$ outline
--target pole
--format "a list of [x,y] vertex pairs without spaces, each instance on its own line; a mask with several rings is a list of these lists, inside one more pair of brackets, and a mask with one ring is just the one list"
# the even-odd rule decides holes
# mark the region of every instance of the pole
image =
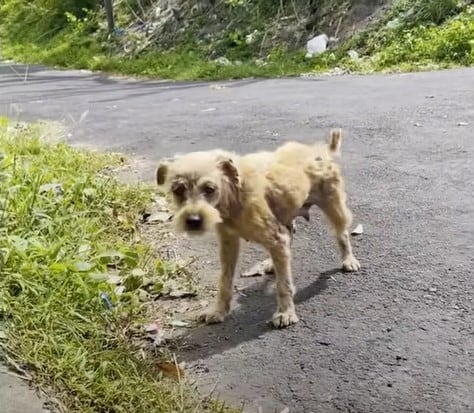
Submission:
[[114,18],[112,0],[104,0],[104,6],[106,13],[108,26],[109,32],[113,32],[115,28]]

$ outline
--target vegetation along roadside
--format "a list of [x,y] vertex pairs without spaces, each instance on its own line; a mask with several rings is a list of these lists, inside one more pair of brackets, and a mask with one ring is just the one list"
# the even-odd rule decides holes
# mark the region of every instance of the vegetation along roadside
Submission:
[[[227,408],[220,403],[200,398],[164,345],[154,352],[143,347],[147,301],[163,295],[168,281],[177,282],[186,281],[186,276],[176,264],[163,260],[141,239],[136,223],[153,195],[148,187],[122,184],[111,171],[122,166],[124,159],[120,155],[85,152],[50,138],[60,136],[50,124],[16,125],[1,117],[0,122],[0,342],[0,357],[8,366],[47,394],[54,410],[85,413],[90,412],[142,413],[157,412],[225,412]],[[120,291],[116,286],[116,278],[122,281]]]
[[[128,0],[114,1],[116,29],[110,34],[102,3],[94,0],[3,0],[0,11],[2,16],[0,30],[3,57],[30,63],[41,63],[64,67],[97,70],[122,74],[182,80],[288,76],[325,72],[344,73],[348,72],[407,71],[472,65],[474,61],[474,9],[471,0],[298,0],[286,1],[264,0],[190,0],[155,1],[145,0]],[[306,56],[306,41],[322,33],[328,34],[328,49],[310,58]]]

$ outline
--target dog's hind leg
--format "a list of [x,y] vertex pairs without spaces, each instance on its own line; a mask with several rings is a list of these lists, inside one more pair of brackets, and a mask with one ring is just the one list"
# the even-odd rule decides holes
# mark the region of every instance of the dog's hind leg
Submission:
[[291,238],[289,232],[287,231],[278,234],[278,240],[267,247],[272,259],[274,267],[276,281],[277,297],[277,312],[273,315],[272,323],[276,328],[280,328],[288,326],[297,322],[298,318],[296,314],[293,299],[294,289],[291,266],[291,248],[290,250]]
[[233,293],[233,281],[240,248],[240,239],[237,234],[227,231],[222,226],[218,226],[217,230],[219,242],[221,270],[219,281],[216,303],[201,314],[199,318],[209,324],[222,322],[230,310]]
[[337,240],[342,257],[342,266],[343,270],[352,272],[360,270],[360,264],[353,254],[348,229],[352,221],[352,214],[346,204],[346,195],[341,183],[337,184],[329,183],[329,191],[326,187],[325,193],[324,202],[318,204],[330,221],[335,230]]

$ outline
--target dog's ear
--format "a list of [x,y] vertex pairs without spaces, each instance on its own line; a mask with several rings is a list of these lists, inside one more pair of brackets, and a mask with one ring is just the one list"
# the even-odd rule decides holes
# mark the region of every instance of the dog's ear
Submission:
[[227,157],[223,158],[220,157],[217,164],[219,169],[221,170],[226,182],[222,188],[218,208],[223,217],[235,218],[239,216],[243,210],[243,206],[241,192],[241,178],[238,169],[232,159]]
[[166,179],[169,169],[169,163],[167,162],[161,162],[158,167],[156,171],[156,180],[157,184],[161,186],[165,183]]
[[240,175],[238,170],[236,166],[231,158],[219,158],[218,161],[218,166],[219,168],[228,179],[230,183],[238,187],[240,187]]

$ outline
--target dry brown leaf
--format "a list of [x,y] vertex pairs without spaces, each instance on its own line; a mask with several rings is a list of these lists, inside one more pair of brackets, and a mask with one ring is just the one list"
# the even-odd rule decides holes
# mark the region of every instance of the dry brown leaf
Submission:
[[180,368],[180,366],[175,363],[171,362],[162,362],[157,364],[157,368],[162,372],[164,376],[174,379],[179,381],[180,380],[184,378],[184,370]]

